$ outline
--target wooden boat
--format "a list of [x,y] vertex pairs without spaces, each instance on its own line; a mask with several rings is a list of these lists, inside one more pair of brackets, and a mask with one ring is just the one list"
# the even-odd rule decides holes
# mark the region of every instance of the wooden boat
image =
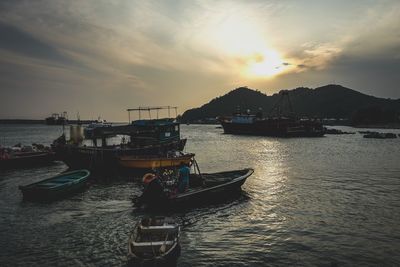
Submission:
[[19,188],[23,194],[23,198],[27,200],[48,200],[57,199],[73,193],[75,193],[85,188],[87,179],[91,173],[87,170],[79,170],[75,171],[68,172],[34,183],[24,186],[19,186]]
[[[86,140],[81,140],[81,138],[74,138],[67,142],[65,136],[54,141],[52,146],[58,158],[66,163],[71,168],[78,169],[82,168],[100,172],[111,172],[120,169],[119,157],[124,156],[140,156],[164,154],[171,150],[182,151],[186,143],[186,139],[180,138],[180,124],[172,119],[153,119],[151,120],[138,120],[126,125],[119,125],[107,127],[94,127],[90,134],[91,138]],[[118,135],[125,136],[121,143],[116,143],[109,139]],[[98,140],[101,140],[101,144],[97,144]]]
[[150,169],[159,168],[178,167],[182,162],[189,165],[191,161],[196,154],[190,153],[185,154],[181,152],[179,155],[171,154],[173,155],[159,156],[123,156],[119,157],[119,164],[125,168],[138,169]]
[[180,243],[179,245],[180,227],[173,219],[166,217],[153,217],[151,218],[144,218],[138,223],[133,231],[130,235],[128,243],[128,255],[129,265],[142,265],[159,266],[157,265],[166,266],[175,266],[178,258],[180,255]]
[[56,148],[58,157],[71,168],[77,169],[81,168],[88,169],[92,171],[109,171],[121,168],[118,162],[118,158],[122,155],[153,155],[162,152],[176,149],[182,151],[186,143],[186,139],[180,139],[180,140],[138,147],[111,146],[105,147],[93,147],[77,146],[69,144],[62,148]]
[[[147,187],[154,189],[144,191],[142,195],[134,200],[135,206],[149,208],[160,208],[193,205],[197,205],[218,198],[226,198],[232,193],[240,190],[247,178],[253,174],[254,170],[250,168],[238,170],[214,173],[194,174],[190,174],[190,185],[188,190],[182,193],[164,193],[167,192],[174,192],[174,190],[169,190],[163,187],[163,191],[159,190],[157,193],[157,186]],[[155,179],[154,183],[156,183],[158,179]]]
[[7,157],[1,157],[0,162],[0,169],[6,169],[19,168],[35,166],[39,165],[48,164],[54,161],[55,159],[55,153],[46,151],[42,151],[38,152],[20,152],[14,153]]

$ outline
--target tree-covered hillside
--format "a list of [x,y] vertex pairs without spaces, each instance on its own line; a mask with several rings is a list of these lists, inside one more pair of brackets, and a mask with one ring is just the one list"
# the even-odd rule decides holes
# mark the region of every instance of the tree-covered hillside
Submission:
[[[373,110],[379,110],[380,115],[374,118],[380,118],[385,121],[390,120],[398,120],[400,112],[400,99],[396,100],[379,98],[363,94],[357,91],[338,85],[327,85],[313,89],[301,87],[288,91],[293,109],[298,116],[303,116],[323,118],[345,118],[350,119],[355,118],[360,121],[370,121],[362,117],[366,114],[370,115]],[[220,116],[228,116],[239,109],[244,111],[249,109],[255,113],[260,107],[267,115],[282,96],[278,93],[268,96],[256,90],[250,89],[246,87],[241,87],[233,90],[223,96],[217,97],[201,107],[188,110],[182,115],[182,122],[192,122],[209,118],[214,118]],[[369,112],[362,112],[366,110]]]

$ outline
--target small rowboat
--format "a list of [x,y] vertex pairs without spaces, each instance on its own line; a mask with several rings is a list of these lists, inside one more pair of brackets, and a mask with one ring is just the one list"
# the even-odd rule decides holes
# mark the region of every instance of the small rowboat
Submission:
[[148,169],[161,168],[178,167],[181,163],[190,164],[195,154],[191,153],[183,154],[178,155],[166,156],[162,157],[156,156],[123,156],[119,157],[119,164],[125,168],[136,169]]
[[54,177],[24,186],[19,186],[19,189],[22,191],[24,200],[49,200],[58,199],[65,196],[78,192],[85,188],[87,180],[90,174],[89,170],[79,170],[63,173]]
[[215,173],[191,174],[190,177],[190,185],[188,190],[184,192],[171,195],[165,194],[165,188],[160,189],[160,184],[156,178],[154,186],[149,185],[142,195],[137,198],[133,199],[135,206],[153,209],[164,208],[171,208],[183,206],[193,206],[205,203],[212,200],[228,198],[232,193],[240,191],[242,186],[248,177],[253,174],[254,170],[250,168],[246,169]]
[[180,227],[172,218],[164,217],[153,217],[151,218],[143,218],[136,226],[130,235],[128,243],[128,261],[129,265],[140,266],[140,265],[159,266],[176,266],[177,260],[180,255],[181,250],[179,242],[180,231]]

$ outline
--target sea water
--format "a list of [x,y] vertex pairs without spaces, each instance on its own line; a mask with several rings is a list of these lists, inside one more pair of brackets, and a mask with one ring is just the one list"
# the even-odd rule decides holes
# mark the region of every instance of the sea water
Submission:
[[[182,227],[181,239],[182,253],[177,266],[399,266],[400,260],[400,139],[365,139],[358,133],[351,135],[330,135],[320,138],[279,138],[227,135],[214,125],[181,125],[181,135],[188,139],[185,151],[195,153],[202,172],[213,172],[251,167],[256,170],[243,186],[241,195],[212,205],[165,213],[176,218]],[[141,193],[140,179],[124,179],[112,177],[91,183],[88,190],[63,200],[50,203],[23,202],[18,186],[42,180],[68,169],[61,161],[48,166],[19,170],[0,171],[0,266],[36,265],[41,266],[126,266],[127,244],[129,233],[137,222],[146,212],[134,210],[131,198]],[[61,127],[40,125],[0,125],[0,144],[5,145],[40,143],[48,145],[63,132]],[[361,130],[347,127],[336,127],[346,131]],[[386,131],[400,133],[399,129]]]

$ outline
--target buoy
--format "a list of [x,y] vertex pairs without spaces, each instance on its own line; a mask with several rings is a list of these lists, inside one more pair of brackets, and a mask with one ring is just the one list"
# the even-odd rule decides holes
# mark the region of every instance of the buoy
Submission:
[[144,175],[142,181],[144,184],[148,184],[153,180],[155,179],[155,175],[151,173],[148,173]]

